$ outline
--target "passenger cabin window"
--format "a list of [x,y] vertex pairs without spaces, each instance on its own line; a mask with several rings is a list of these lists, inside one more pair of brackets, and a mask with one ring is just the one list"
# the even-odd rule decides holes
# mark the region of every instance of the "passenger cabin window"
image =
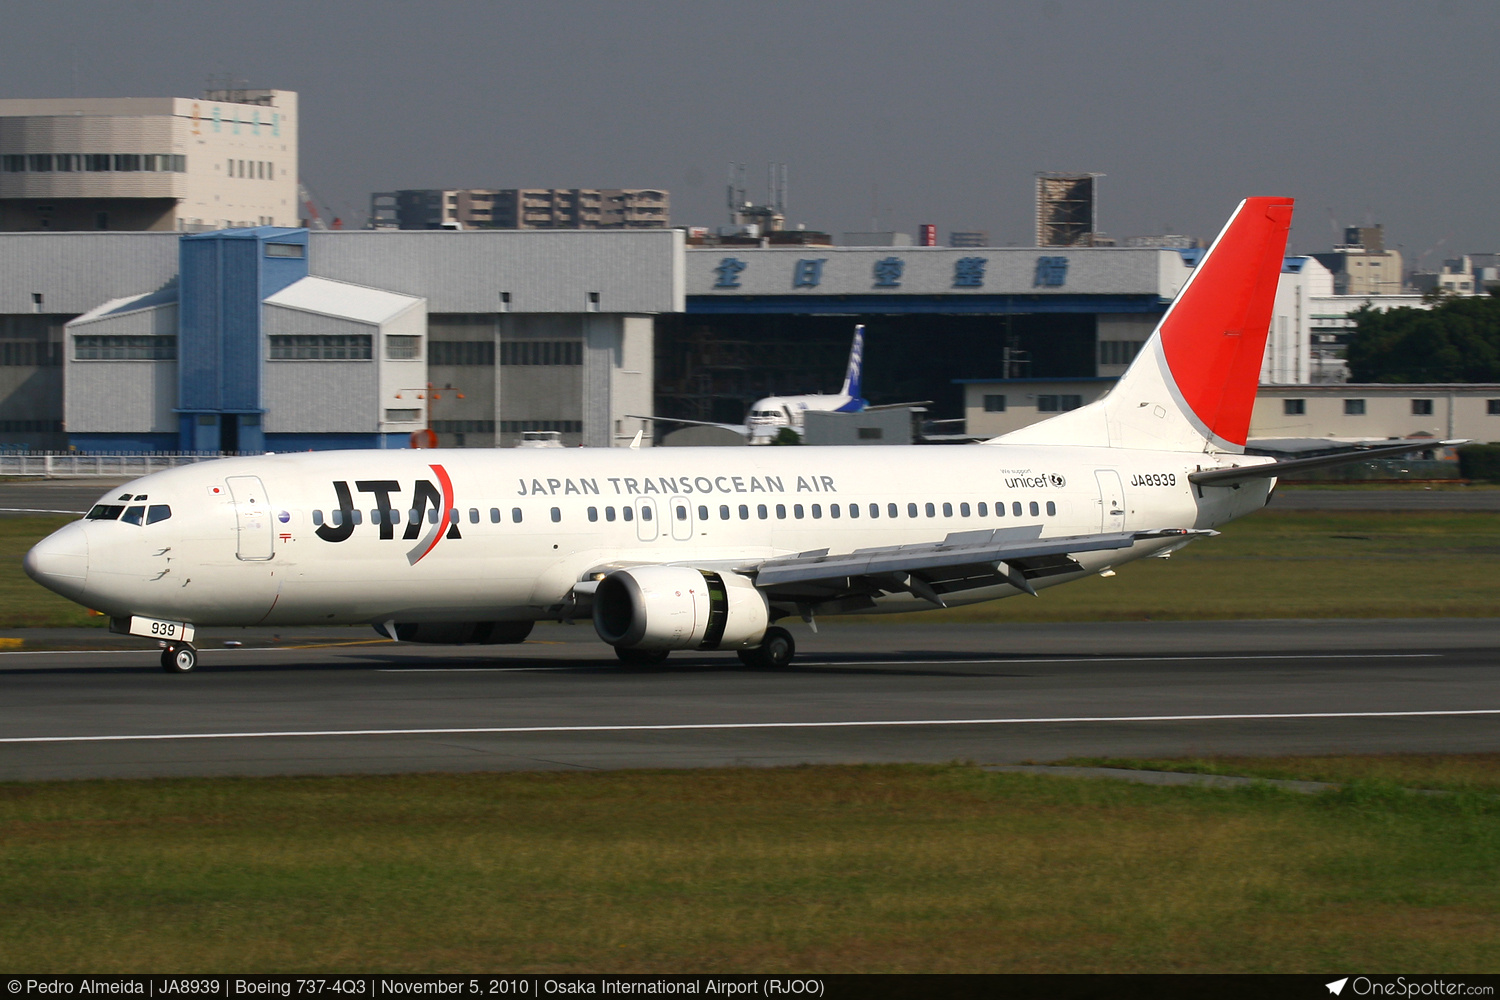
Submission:
[[316,526],[322,526],[324,522],[322,510],[314,510],[311,515],[312,523]]
[[653,518],[653,508],[648,505],[642,507],[640,512],[642,521],[651,521]]
[[907,508],[907,517],[915,518],[919,516],[918,507],[917,503],[908,503]]
[[897,518],[898,516],[899,508],[897,504],[893,503],[889,503],[887,506],[887,515],[891,518]]
[[794,518],[799,519],[803,519],[805,514],[805,507],[801,504],[795,504],[793,507]]
[[518,507],[512,509],[512,521],[517,524],[522,523],[523,517],[522,509]]
[[766,504],[759,504],[757,507],[757,518],[763,520],[768,518],[768,509]]
[[1046,512],[1049,517],[1056,516],[1056,503],[1052,501],[1047,501],[1046,506]]
[[590,522],[598,522],[598,508],[592,506],[587,509],[587,517]]
[[811,509],[812,519],[821,519],[822,515],[822,508],[820,504],[812,504]]
[[978,516],[983,517],[988,516],[988,508],[986,502],[979,502],[977,505],[977,510]]
[[832,519],[837,519],[841,516],[840,505],[835,503],[829,505],[829,514]]
[[1039,503],[1033,501],[1029,503],[1030,516],[1036,517],[1040,515]]
[[698,510],[698,517],[700,521],[707,521],[709,518],[709,508],[705,505],[699,505]]
[[561,515],[560,508],[556,507],[552,507],[550,510],[550,518],[553,523],[559,523],[561,520]]
[[605,507],[605,518],[606,522],[614,522],[616,519],[616,510],[611,506]]
[[634,520],[634,510],[629,505],[621,508],[622,520],[629,522]]
[[729,520],[731,516],[729,505],[720,505],[719,510],[719,516],[721,520]]
[[500,523],[501,519],[501,511],[497,508],[491,508],[489,512],[491,523],[496,524]]
[[1022,516],[1023,511],[1021,502],[1017,501],[1012,503],[1012,514],[1018,517]]
[[949,501],[942,504],[943,516],[946,517],[953,517],[953,506]]
[[741,520],[749,520],[749,509],[748,505],[742,505],[744,504],[738,506],[738,515]]
[[858,518],[860,515],[860,509],[858,503],[850,503],[848,506],[848,515],[852,518]]
[[925,513],[928,518],[936,517],[936,505],[930,502],[925,504]]

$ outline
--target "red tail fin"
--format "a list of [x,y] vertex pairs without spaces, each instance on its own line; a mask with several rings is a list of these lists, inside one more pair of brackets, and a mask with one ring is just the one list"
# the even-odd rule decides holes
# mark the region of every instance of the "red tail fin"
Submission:
[[1243,447],[1246,440],[1292,213],[1292,198],[1258,197],[1246,199],[1195,271],[1160,323],[1159,334],[1169,370],[1184,402],[1214,437]]

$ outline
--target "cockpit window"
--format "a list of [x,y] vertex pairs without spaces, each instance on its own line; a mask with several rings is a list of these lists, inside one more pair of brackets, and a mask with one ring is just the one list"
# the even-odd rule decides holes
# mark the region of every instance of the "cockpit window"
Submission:
[[171,510],[169,505],[159,504],[157,505],[152,505],[148,508],[146,524],[152,524],[171,518]]
[[145,510],[145,505],[134,505],[128,507],[120,518],[123,522],[141,526],[144,518]]
[[98,504],[91,509],[85,518],[91,520],[111,520],[118,519],[125,510],[124,505]]

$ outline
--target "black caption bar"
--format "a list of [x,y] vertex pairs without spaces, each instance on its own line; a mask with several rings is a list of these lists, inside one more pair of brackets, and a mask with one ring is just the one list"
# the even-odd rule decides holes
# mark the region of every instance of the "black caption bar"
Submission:
[[1500,975],[993,975],[641,975],[367,974],[345,975],[12,975],[0,975],[0,998],[144,998],[148,1000],[228,1000],[319,997],[325,1000],[391,1000],[395,998],[510,998],[621,997],[794,998],[918,998],[936,1000],[1003,997],[1108,998],[1214,997],[1359,998],[1500,997]]

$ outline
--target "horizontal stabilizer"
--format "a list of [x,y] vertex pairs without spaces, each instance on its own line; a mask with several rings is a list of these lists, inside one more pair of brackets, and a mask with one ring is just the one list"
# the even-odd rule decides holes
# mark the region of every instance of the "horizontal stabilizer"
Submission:
[[1467,443],[1467,439],[1414,441],[1410,440],[1394,445],[1358,449],[1334,454],[1241,467],[1202,471],[1188,474],[1189,481],[1200,486],[1230,486],[1259,479],[1281,477],[1289,473],[1331,467],[1373,459],[1399,456],[1415,451],[1443,447],[1451,447]]

